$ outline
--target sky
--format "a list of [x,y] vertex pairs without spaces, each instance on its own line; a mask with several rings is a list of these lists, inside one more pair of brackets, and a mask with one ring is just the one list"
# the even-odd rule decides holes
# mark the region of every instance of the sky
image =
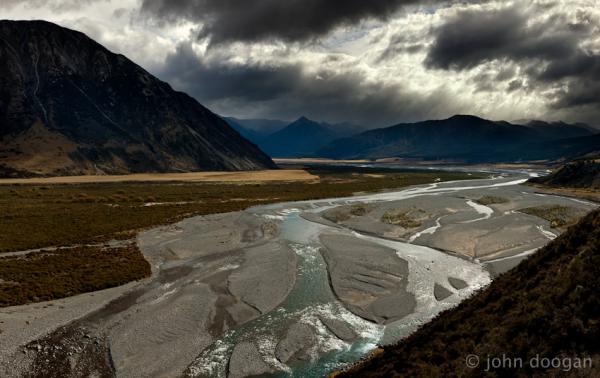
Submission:
[[114,52],[123,54],[176,89],[186,92],[218,114],[235,117],[292,120],[302,116],[332,123],[349,122],[370,128],[428,119],[441,119],[457,114],[471,114],[494,120],[542,119],[550,121],[585,122],[598,125],[600,113],[600,8],[597,0],[467,1],[369,0],[0,0],[0,19],[44,19],[85,33]]

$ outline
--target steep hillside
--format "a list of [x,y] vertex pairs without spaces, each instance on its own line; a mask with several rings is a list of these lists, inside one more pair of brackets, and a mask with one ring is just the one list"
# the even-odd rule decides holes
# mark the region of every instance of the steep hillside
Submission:
[[[386,347],[374,357],[340,376],[381,377],[397,376],[414,377],[450,377],[455,376],[472,377],[489,376],[520,377],[543,376],[598,376],[600,369],[600,344],[596,341],[600,331],[600,291],[600,210],[596,210],[555,240],[515,268],[496,279],[489,287],[456,307],[443,313],[398,345]],[[488,356],[503,359],[503,355],[513,361],[520,357],[523,366],[517,369],[505,362],[503,367],[485,372]],[[560,367],[556,369],[540,368],[542,358],[553,359],[559,357]],[[582,359],[588,357],[593,359],[592,368],[580,369],[575,368],[576,358]],[[467,365],[477,363],[477,357],[480,364],[476,367]]]
[[578,161],[564,165],[556,171],[547,176],[533,178],[529,180],[532,183],[541,184],[553,187],[585,188],[592,189],[600,189],[600,162],[592,160],[590,161]]
[[575,135],[579,138],[588,138],[592,131],[580,126],[532,123],[527,126],[508,123],[491,121],[468,115],[458,115],[448,119],[428,121],[409,124],[401,124],[387,128],[372,130],[347,138],[336,140],[317,152],[319,156],[338,159],[347,158],[367,158],[400,157],[430,160],[452,160],[466,162],[493,162],[531,160],[541,158],[552,158],[577,151],[586,150],[585,146],[557,143],[555,149],[549,142],[560,136],[564,138]]
[[0,173],[11,175],[49,175],[144,172],[151,171],[235,170],[275,168],[270,158],[228,126],[222,119],[185,94],[176,91],[123,56],[112,53],[83,34],[44,21],[0,21]]

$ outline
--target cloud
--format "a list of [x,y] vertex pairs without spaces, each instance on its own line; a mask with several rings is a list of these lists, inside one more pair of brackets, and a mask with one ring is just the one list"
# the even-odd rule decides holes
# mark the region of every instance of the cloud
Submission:
[[331,56],[324,57],[322,64],[275,62],[268,64],[255,62],[231,63],[229,59],[219,54],[214,57],[198,55],[189,44],[182,44],[167,59],[164,71],[159,75],[173,84],[178,89],[186,91],[214,110],[224,115],[259,116],[263,115],[283,119],[294,119],[301,115],[331,122],[351,121],[368,127],[385,126],[404,120],[417,120],[434,115],[445,116],[455,104],[442,90],[429,93],[418,93],[409,90],[397,82],[374,80],[360,68],[352,68],[344,61]]
[[92,3],[103,1],[104,2],[110,2],[110,0],[2,0],[0,3],[0,8],[11,9],[17,6],[23,6],[30,9],[35,8],[46,7],[56,13],[74,10],[79,10]]
[[408,36],[405,34],[398,34],[391,37],[388,43],[387,47],[381,52],[377,58],[377,62],[386,61],[392,59],[397,56],[405,54],[414,54],[419,52],[423,50],[425,46],[422,41],[419,40],[413,36]]
[[472,68],[483,63],[499,59],[516,60],[539,59],[556,59],[571,55],[576,47],[581,34],[577,28],[555,26],[559,23],[558,16],[554,16],[543,22],[530,24],[531,15],[528,10],[517,6],[511,6],[506,8],[490,10],[468,10],[461,12],[434,31],[435,40],[427,56],[425,63],[429,68],[454,69],[458,70]]
[[600,114],[600,11],[595,0],[535,0],[528,2],[489,0],[347,0],[129,0],[0,0],[0,14],[7,19],[45,19],[85,33],[113,51],[123,54],[153,73],[192,95],[217,112],[244,117],[276,117],[290,119],[303,115],[328,121],[352,121],[380,126],[405,121],[442,117],[462,112],[493,119],[537,118],[555,120],[596,122]]
[[[534,88],[547,99],[549,109],[567,109],[581,107],[596,107],[595,111],[588,109],[588,114],[600,115],[600,57],[597,46],[598,40],[597,15],[585,9],[574,8],[575,12],[567,12],[565,7],[557,7],[546,4],[535,4],[530,6],[514,5],[492,8],[467,9],[459,12],[432,31],[434,39],[424,62],[427,68],[459,72],[497,65],[511,68],[506,72],[500,72],[495,77],[480,73],[473,77],[478,87],[492,92],[500,81],[511,79],[506,91],[529,90]],[[514,70],[514,66],[518,67],[519,75]]]
[[346,0],[342,1],[320,0],[205,0],[143,0],[142,7],[143,13],[162,21],[173,22],[183,19],[201,24],[200,37],[210,37],[215,44],[236,41],[249,42],[274,39],[290,42],[313,40],[330,32],[337,27],[347,25],[354,25],[366,19],[387,19],[404,5],[418,3],[418,0]]
[[298,64],[293,65],[255,64],[248,65],[230,64],[217,60],[212,62],[197,56],[190,43],[182,43],[177,47],[176,52],[167,56],[161,76],[169,78],[175,86],[184,87],[192,92],[195,96],[203,101],[210,101],[229,98],[242,99],[248,101],[259,101],[271,100],[287,94],[292,91],[294,87],[302,78],[302,67]]

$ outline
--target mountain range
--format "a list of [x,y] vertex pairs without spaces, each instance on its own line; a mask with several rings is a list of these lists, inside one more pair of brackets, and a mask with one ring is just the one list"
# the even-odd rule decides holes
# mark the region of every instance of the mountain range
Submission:
[[510,162],[572,158],[600,152],[600,133],[584,124],[549,123],[541,121],[523,121],[518,124],[501,121],[490,121],[475,116],[459,115],[447,119],[408,123],[368,131],[350,124],[329,124],[302,117],[291,123],[275,120],[245,120],[218,116],[187,95],[176,91],[122,55],[114,54],[85,35],[44,21],[0,21],[0,176],[70,175],[79,174],[119,174],[137,172],[166,172],[210,170],[248,170],[277,168],[270,157],[321,157],[337,159],[394,157],[474,163],[487,162]]
[[241,120],[229,117],[224,118],[228,123],[241,134],[256,144],[271,156],[280,158],[316,156],[316,152],[329,143],[337,139],[353,135],[364,130],[362,127],[348,123],[331,124],[315,121],[303,116],[289,124],[282,121],[266,120]]
[[522,126],[503,121],[492,121],[469,115],[457,115],[447,119],[399,124],[391,127],[371,130],[346,138],[333,141],[316,152],[318,156],[336,159],[375,158],[396,157],[430,160],[449,160],[468,163],[491,162],[509,162],[567,158],[600,151],[600,135],[597,130],[581,124],[572,125],[561,123],[548,123],[540,121],[530,122]]
[[122,55],[114,54],[85,35],[44,21],[0,21],[0,176],[98,174],[110,174],[140,172],[166,172],[212,170],[250,170],[276,168],[272,160],[257,147],[245,139],[218,116],[187,95],[176,91]]

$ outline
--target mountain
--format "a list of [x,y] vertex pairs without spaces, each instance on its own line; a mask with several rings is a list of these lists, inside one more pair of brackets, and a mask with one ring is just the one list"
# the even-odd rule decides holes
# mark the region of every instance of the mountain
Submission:
[[330,125],[313,121],[305,117],[301,117],[284,128],[268,136],[260,142],[261,148],[271,156],[278,157],[302,157],[311,156],[319,149],[335,139],[340,138],[340,132]]
[[[456,377],[529,377],[533,376],[592,377],[599,375],[600,344],[596,341],[600,331],[600,290],[600,210],[595,210],[552,242],[512,270],[500,276],[487,288],[461,303],[458,307],[444,312],[397,345],[385,347],[368,360],[349,370],[332,376],[341,377]],[[488,357],[503,359],[504,355],[511,361],[520,358],[523,366],[517,368],[504,363],[504,368],[485,371]],[[552,360],[558,356],[557,368],[542,367],[542,359]],[[590,357],[585,368],[583,359]],[[580,366],[574,367],[578,357]]]
[[[472,163],[484,162],[518,161],[538,158],[537,151],[541,155],[554,157],[561,152],[561,148],[554,148],[546,143],[565,136],[580,135],[592,136],[593,131],[577,126],[570,130],[571,126],[543,125],[537,123],[526,125],[517,125],[502,121],[491,121],[468,115],[457,115],[444,120],[433,120],[414,123],[396,125],[391,127],[367,131],[348,138],[339,139],[334,141],[317,152],[318,156],[338,159],[345,158],[368,158],[401,157],[428,160],[452,160]],[[570,152],[567,147],[562,149],[564,153]]]
[[243,136],[255,144],[259,145],[261,141],[271,134],[280,130],[287,126],[288,122],[278,120],[258,119],[239,119],[232,117],[222,117],[229,125]]
[[553,139],[562,139],[586,136],[599,132],[599,131],[586,124],[579,123],[573,124],[569,124],[562,122],[548,122],[536,120],[532,120],[523,124],[523,125],[532,129],[546,136],[546,138]]
[[570,138],[547,141],[542,140],[530,144],[521,150],[521,154],[525,160],[560,160],[564,159],[568,160],[578,158],[584,158],[587,156],[600,156],[600,133],[592,135]]
[[289,124],[289,121],[285,121],[273,119],[242,119],[231,117],[226,117],[226,120],[232,120],[243,126],[245,128],[256,131],[265,135],[271,134],[282,129]]
[[19,175],[114,174],[118,173],[211,170],[249,170],[275,168],[274,164],[267,155],[228,126],[226,122],[186,94],[174,91],[168,84],[159,80],[123,56],[111,52],[85,35],[44,21],[0,21],[0,173]]
[[324,157],[341,158],[389,157],[393,156],[429,159],[484,159],[489,156],[491,151],[513,142],[515,138],[526,140],[535,140],[537,133],[527,127],[514,125],[506,122],[494,122],[472,116],[458,115],[445,120],[439,120],[427,121],[409,124],[401,124],[387,128],[371,130],[351,137],[337,140],[318,152]]
[[333,140],[365,131],[364,127],[347,122],[330,125],[322,122],[318,122],[302,117],[290,124],[277,120],[253,119],[239,119],[232,117],[223,117],[229,125],[243,136],[274,156],[279,157],[294,157],[313,156],[317,150]]
[[239,134],[253,143],[256,144],[266,136],[262,133],[245,127],[241,125],[238,121],[233,119],[229,119],[224,117],[224,119],[230,127],[237,131]]
[[529,181],[533,183],[556,187],[584,188],[591,189],[600,189],[600,161],[592,160],[587,161],[583,160],[566,164],[548,176],[531,178]]

